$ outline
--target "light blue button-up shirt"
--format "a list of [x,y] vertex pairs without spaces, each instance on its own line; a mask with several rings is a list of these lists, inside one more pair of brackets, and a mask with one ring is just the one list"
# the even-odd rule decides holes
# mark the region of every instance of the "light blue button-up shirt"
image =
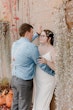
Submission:
[[[42,69],[46,72],[52,75],[56,74],[55,73],[54,71],[50,69],[47,65],[43,64],[38,64],[37,60],[38,59],[40,55],[38,49],[38,47],[34,44],[30,42],[27,38],[23,37],[20,38],[20,39],[13,43],[12,48],[11,54],[12,58],[12,76],[15,76],[24,80],[28,80],[33,79],[35,73],[36,67],[36,65],[37,63],[41,68]],[[36,32],[33,37],[34,40],[36,37],[38,37],[38,35]]]

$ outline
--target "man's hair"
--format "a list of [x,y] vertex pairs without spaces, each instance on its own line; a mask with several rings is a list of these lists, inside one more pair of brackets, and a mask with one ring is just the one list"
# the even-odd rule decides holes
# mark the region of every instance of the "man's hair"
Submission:
[[32,27],[33,30],[33,26],[27,23],[23,23],[20,27],[19,30],[19,34],[20,36],[24,36],[27,31],[30,32]]

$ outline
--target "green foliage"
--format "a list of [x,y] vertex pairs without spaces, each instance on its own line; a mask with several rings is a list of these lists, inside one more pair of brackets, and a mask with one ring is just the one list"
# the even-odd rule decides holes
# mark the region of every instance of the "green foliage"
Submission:
[[9,83],[8,77],[7,79],[6,77],[2,79],[1,84],[4,86],[8,85]]
[[0,79],[0,92],[5,89],[8,88],[9,88],[10,84],[9,86],[9,79],[5,77],[5,79],[4,77],[1,81]]

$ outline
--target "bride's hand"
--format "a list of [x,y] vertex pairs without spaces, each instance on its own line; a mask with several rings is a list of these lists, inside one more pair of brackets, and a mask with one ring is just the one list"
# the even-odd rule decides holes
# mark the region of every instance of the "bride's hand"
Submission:
[[42,63],[47,64],[47,60],[45,58],[41,57],[38,59],[38,62],[42,64],[44,64]]

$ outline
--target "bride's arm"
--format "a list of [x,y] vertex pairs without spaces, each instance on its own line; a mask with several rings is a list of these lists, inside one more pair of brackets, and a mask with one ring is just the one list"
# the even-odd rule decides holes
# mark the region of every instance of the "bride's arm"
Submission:
[[56,53],[54,48],[53,51],[51,53],[51,60],[53,61],[46,60],[46,59],[42,57],[39,59],[39,63],[43,63],[48,65],[51,69],[55,71],[55,65]]
[[39,59],[38,58],[39,63],[43,64],[47,64],[51,69],[55,71],[55,66],[54,62],[49,61],[42,57]]
[[54,62],[47,61],[46,63],[51,69],[55,71],[55,66]]
[[51,58],[52,62],[48,61],[47,60],[47,65],[51,67],[50,68],[54,70],[55,72],[55,64],[56,56],[56,52],[55,47],[51,52]]

